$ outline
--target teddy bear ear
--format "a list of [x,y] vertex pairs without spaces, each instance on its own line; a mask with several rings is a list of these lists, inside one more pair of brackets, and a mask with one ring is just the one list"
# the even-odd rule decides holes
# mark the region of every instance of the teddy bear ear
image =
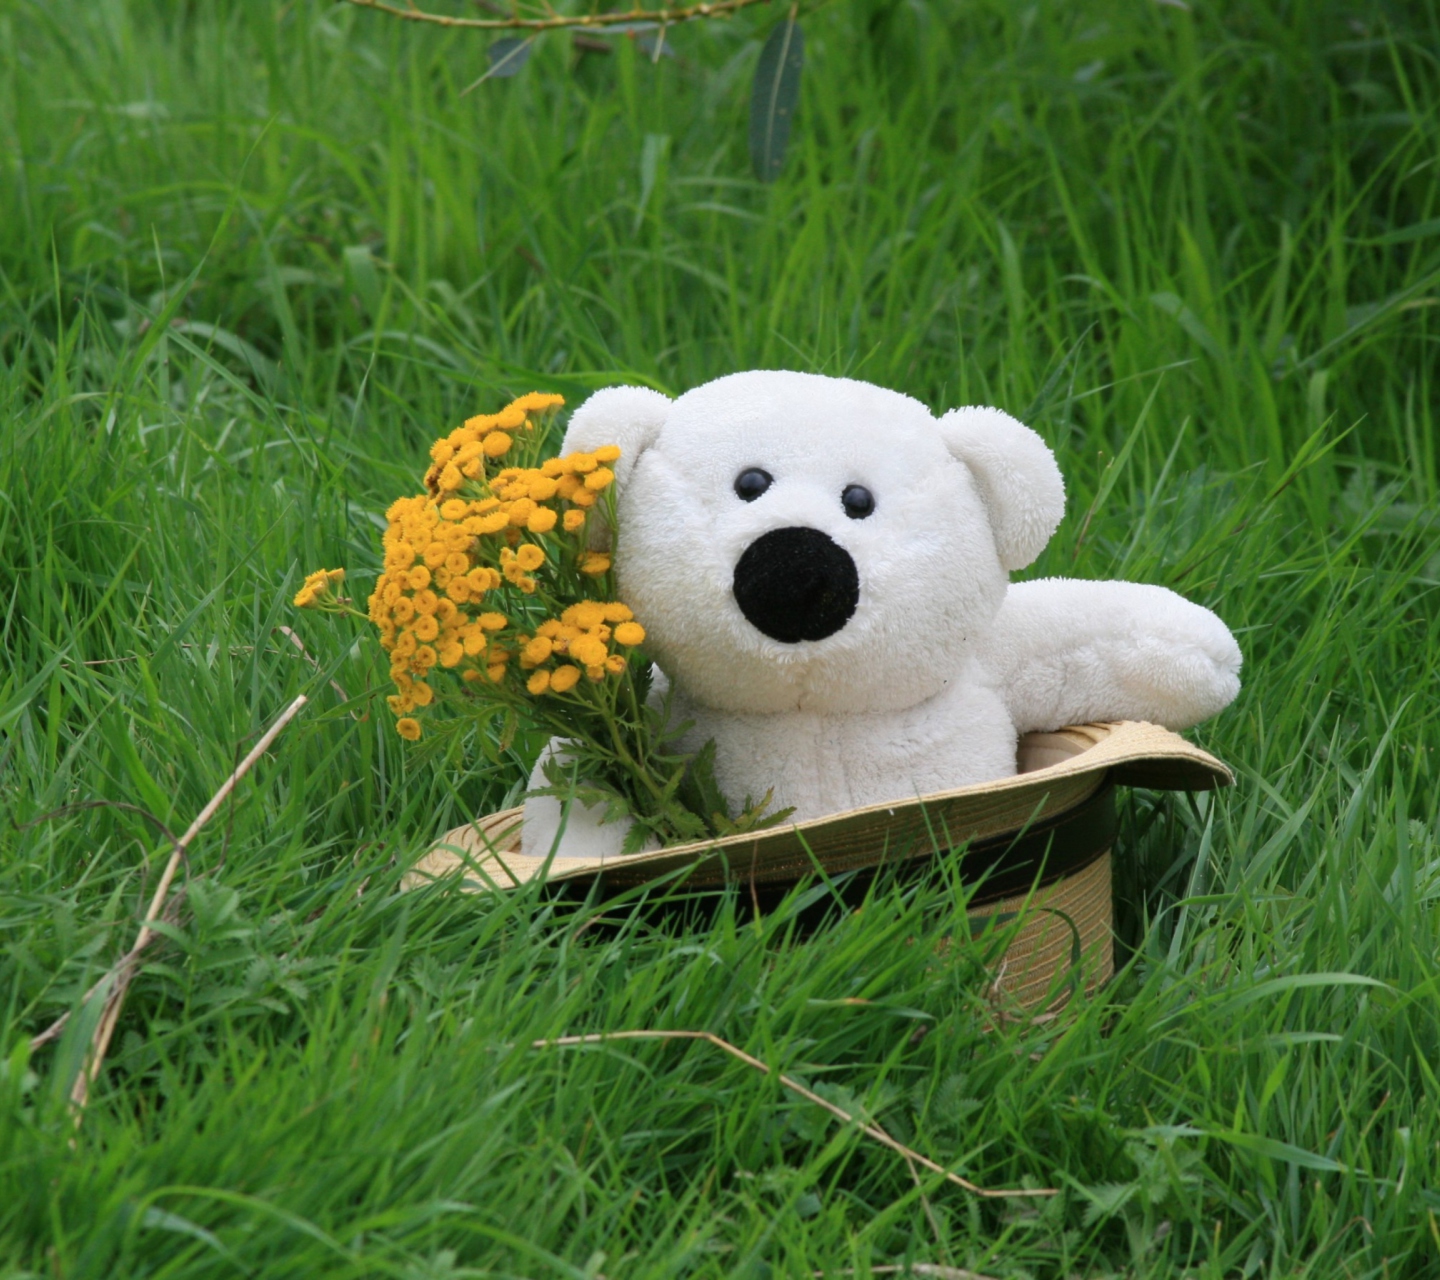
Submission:
[[639,456],[657,437],[669,413],[671,401],[661,393],[641,387],[620,386],[600,390],[589,397],[572,414],[561,447],[562,454],[578,451],[591,451],[605,445],[618,445],[622,453],[613,465],[617,489],[623,489]]
[[950,411],[939,420],[939,430],[950,452],[971,470],[989,514],[1000,562],[1007,571],[1023,568],[1034,561],[1058,526],[1064,511],[1064,483],[1053,453],[1038,434],[997,408],[967,407]]

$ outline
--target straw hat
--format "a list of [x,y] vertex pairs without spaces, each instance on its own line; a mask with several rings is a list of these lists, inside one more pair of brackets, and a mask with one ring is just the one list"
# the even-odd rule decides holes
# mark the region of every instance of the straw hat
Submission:
[[698,891],[737,882],[770,900],[807,875],[859,872],[852,882],[862,885],[883,865],[919,870],[962,845],[960,873],[979,886],[970,902],[973,928],[1000,927],[1020,917],[997,970],[993,991],[1031,1009],[1044,999],[1061,971],[1082,962],[1087,988],[1105,980],[1112,973],[1110,859],[1115,827],[1113,784],[1168,790],[1207,790],[1232,784],[1233,776],[1226,765],[1167,729],[1143,722],[1121,721],[1029,734],[1019,741],[1016,776],[750,833],[606,859],[537,857],[519,853],[521,807],[495,813],[448,832],[403,878],[405,889],[452,877],[463,892],[504,892],[536,880],[604,896],[666,878]]

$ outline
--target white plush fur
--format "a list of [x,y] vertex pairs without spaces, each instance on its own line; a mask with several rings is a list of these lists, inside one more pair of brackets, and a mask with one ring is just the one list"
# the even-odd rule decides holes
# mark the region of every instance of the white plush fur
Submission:
[[[908,798],[1014,774],[1017,733],[1091,720],[1144,719],[1179,730],[1218,712],[1236,696],[1241,655],[1227,628],[1213,614],[1160,587],[1049,578],[1010,586],[1007,572],[1033,562],[1061,520],[1065,493],[1055,459],[1038,435],[995,408],[964,408],[937,419],[916,400],[866,383],[794,373],[758,371],[729,375],[670,400],[641,388],[598,392],[574,413],[564,450],[619,443],[616,564],[620,593],[648,631],[647,650],[674,686],[674,715],[693,722],[688,745],[715,739],[717,780],[733,804],[772,790],[775,807],[795,806],[797,821],[861,805]],[[751,626],[731,591],[737,562],[753,541],[774,529],[818,529],[850,554],[859,576],[859,602],[845,626],[822,640],[782,643]],[[523,849],[562,856],[609,856],[618,852],[626,831],[586,810],[563,817],[553,799],[527,801]],[[839,496],[849,484],[864,484],[875,496],[875,512],[863,520],[847,517]],[[735,496],[734,478],[749,467],[764,468],[775,483],[752,503]]]

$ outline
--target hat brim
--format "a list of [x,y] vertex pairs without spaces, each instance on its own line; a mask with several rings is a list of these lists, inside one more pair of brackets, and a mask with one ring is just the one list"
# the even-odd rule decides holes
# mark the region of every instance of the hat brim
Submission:
[[959,846],[983,846],[1052,827],[1111,783],[1163,790],[1208,790],[1233,784],[1233,775],[1222,762],[1169,730],[1146,722],[1124,721],[1065,727],[1055,732],[1024,735],[1017,751],[1018,773],[1010,777],[934,794],[865,807],[759,831],[606,859],[545,857],[520,853],[521,808],[503,810],[447,832],[402,879],[404,889],[456,876],[463,892],[508,891],[541,878],[546,883],[573,882],[577,888],[597,880],[605,893],[664,879],[683,880],[687,889],[717,888],[731,882],[779,886],[816,872],[833,875],[934,856]]

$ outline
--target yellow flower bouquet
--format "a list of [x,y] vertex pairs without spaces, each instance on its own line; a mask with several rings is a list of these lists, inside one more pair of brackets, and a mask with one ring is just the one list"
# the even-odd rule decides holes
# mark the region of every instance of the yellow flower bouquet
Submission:
[[[605,821],[630,821],[625,851],[769,826],[788,815],[766,813],[769,796],[732,818],[713,778],[713,744],[690,756],[671,749],[686,726],[668,724],[665,705],[655,705],[643,625],[616,595],[612,557],[617,554],[612,467],[622,451],[615,445],[541,459],[561,396],[531,392],[492,415],[475,416],[433,444],[422,493],[400,498],[387,509],[383,568],[362,616],[334,592],[345,570],[322,570],[309,575],[293,600],[300,607],[367,617],[378,630],[396,692],[387,699],[401,737],[413,743],[428,732],[476,725],[498,731],[496,741],[509,744],[521,726],[566,740],[564,757],[546,763],[544,795],[604,808]],[[591,525],[598,512],[611,539],[607,551],[594,550]]]

